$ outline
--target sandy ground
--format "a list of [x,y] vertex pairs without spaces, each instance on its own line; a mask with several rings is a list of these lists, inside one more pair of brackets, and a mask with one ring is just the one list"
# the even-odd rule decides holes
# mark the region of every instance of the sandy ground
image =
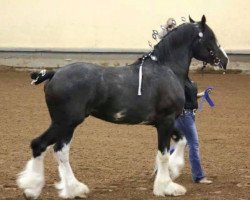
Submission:
[[[197,81],[200,89],[204,89],[210,85],[214,87],[212,97],[217,107],[211,109],[205,104],[203,111],[197,115],[197,125],[199,133],[203,167],[207,176],[215,182],[211,185],[204,185],[192,183],[188,159],[186,159],[186,165],[182,175],[175,181],[187,187],[188,193],[183,197],[170,197],[160,198],[154,197],[152,193],[153,181],[151,174],[153,169],[156,152],[156,132],[153,127],[140,125],[136,126],[118,125],[109,123],[90,117],[76,129],[71,147],[71,161],[72,167],[78,179],[85,182],[91,190],[88,200],[113,200],[138,199],[149,200],[153,199],[218,200],[243,200],[250,199],[250,126],[249,122],[250,114],[250,75],[236,74],[207,74],[203,76],[195,73],[192,78]],[[0,75],[0,183],[0,199],[24,199],[22,192],[15,184],[16,174],[20,172],[31,155],[29,144],[32,139],[43,132],[48,126],[50,121],[43,95],[43,84],[31,87],[28,72],[20,72],[1,70]],[[47,154],[45,162],[46,185],[39,199],[58,199],[56,190],[53,186],[54,182],[58,180],[57,165],[50,150]]]

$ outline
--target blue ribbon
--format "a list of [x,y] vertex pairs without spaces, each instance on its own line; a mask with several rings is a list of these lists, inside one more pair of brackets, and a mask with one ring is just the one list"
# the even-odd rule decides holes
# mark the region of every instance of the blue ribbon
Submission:
[[209,91],[210,91],[214,88],[210,86],[205,90],[205,91],[200,103],[200,105],[198,111],[201,111],[203,106],[204,101],[206,100],[210,107],[214,107],[215,105],[213,101],[212,100],[209,95]]

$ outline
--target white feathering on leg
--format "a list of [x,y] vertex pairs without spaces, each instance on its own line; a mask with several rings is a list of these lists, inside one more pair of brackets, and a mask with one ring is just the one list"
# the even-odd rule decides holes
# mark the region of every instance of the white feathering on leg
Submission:
[[169,162],[169,155],[167,152],[164,156],[160,151],[158,151],[156,159],[157,168],[157,172],[156,177],[154,183],[154,188],[153,193],[157,196],[162,196],[169,195],[178,196],[183,195],[186,193],[186,189],[182,186],[173,182],[172,181],[169,175],[169,170],[168,166]]
[[186,138],[184,137],[181,139],[176,143],[174,152],[171,155],[169,161],[169,166],[170,176],[172,180],[175,180],[180,174],[180,172],[183,168],[185,163],[184,160],[184,155],[185,147],[187,143]]
[[61,180],[59,183],[55,184],[56,188],[60,190],[59,195],[60,197],[65,198],[72,198],[79,197],[84,198],[89,192],[89,188],[84,184],[78,181],[75,177],[70,165],[69,160],[69,145],[65,145],[62,149],[61,151],[55,152],[55,156],[58,162],[59,166],[60,167],[58,167]]
[[44,158],[44,154],[40,156],[35,158],[30,159],[27,163],[25,168],[24,169],[18,176],[17,180],[17,184],[19,188],[23,189],[26,197],[29,198],[37,199],[39,196],[41,192],[45,182],[44,179],[44,166],[43,162]]

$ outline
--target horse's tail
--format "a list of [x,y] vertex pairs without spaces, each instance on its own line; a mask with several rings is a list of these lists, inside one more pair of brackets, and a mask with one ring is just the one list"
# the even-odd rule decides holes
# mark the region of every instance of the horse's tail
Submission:
[[39,72],[32,72],[30,75],[30,76],[32,80],[31,84],[35,84],[35,85],[39,84],[44,81],[48,79],[50,79],[54,76],[55,72],[56,71],[50,71],[42,70]]

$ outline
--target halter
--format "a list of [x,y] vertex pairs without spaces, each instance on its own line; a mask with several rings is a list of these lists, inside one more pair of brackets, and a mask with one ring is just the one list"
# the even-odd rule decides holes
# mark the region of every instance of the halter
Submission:
[[[205,47],[209,53],[211,58],[212,58],[213,62],[214,65],[218,66],[220,64],[220,60],[218,56],[217,57],[214,51],[215,50],[212,50],[205,44],[204,43]],[[199,43],[202,43],[201,38],[203,38],[203,32],[201,31],[199,25],[198,27],[198,23],[196,26],[199,32],[198,37],[199,35]],[[206,67],[208,63],[204,61],[203,60],[203,65],[201,69],[203,71],[205,67]],[[220,48],[220,45],[217,47]]]
[[[209,53],[213,60],[214,64],[214,65],[219,66],[220,64],[220,60],[215,54],[213,50],[209,50],[209,48],[206,49],[210,52]],[[202,73],[203,71],[206,67],[208,63],[204,61],[203,60],[203,65],[201,69]],[[220,49],[220,46],[219,47]]]

